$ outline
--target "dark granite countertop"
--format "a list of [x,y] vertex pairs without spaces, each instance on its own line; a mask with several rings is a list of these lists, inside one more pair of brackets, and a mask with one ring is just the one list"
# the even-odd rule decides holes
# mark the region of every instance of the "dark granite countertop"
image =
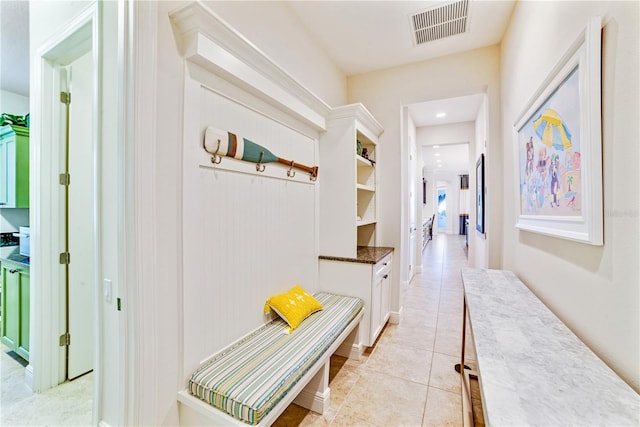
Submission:
[[380,247],[358,246],[357,251],[356,258],[338,257],[332,256],[320,255],[319,259],[362,263],[375,264],[390,253],[394,251],[394,248],[390,247]]
[[20,263],[26,266],[29,266],[29,258],[24,256],[20,255],[19,250],[19,246],[5,246],[0,248],[0,262],[5,261],[9,261],[13,262]]

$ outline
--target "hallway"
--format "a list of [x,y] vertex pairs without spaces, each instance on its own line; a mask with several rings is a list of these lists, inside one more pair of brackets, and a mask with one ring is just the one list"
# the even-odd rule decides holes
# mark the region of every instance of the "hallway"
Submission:
[[[331,402],[328,413],[319,415],[292,404],[276,422],[275,426],[436,426],[462,426],[460,378],[453,368],[460,358],[461,340],[462,285],[460,269],[467,265],[464,236],[437,234],[424,250],[422,274],[416,275],[402,296],[404,311],[399,325],[387,325],[374,347],[367,351],[361,361],[356,362],[337,356],[332,357],[330,382]],[[476,414],[476,425],[482,425],[480,415]]]
[[[467,265],[464,247],[464,236],[437,234],[423,252],[423,271],[414,278],[402,296],[404,310],[400,325],[387,325],[374,347],[367,350],[360,361],[356,362],[337,356],[332,357],[330,382],[331,400],[329,411],[322,416],[292,404],[273,426],[457,426],[462,425],[462,414],[459,376],[452,368],[460,359],[460,345],[462,298],[461,268]],[[93,375],[91,374],[41,394],[32,394],[24,385],[24,368],[2,352],[2,378],[1,425],[90,425]]]

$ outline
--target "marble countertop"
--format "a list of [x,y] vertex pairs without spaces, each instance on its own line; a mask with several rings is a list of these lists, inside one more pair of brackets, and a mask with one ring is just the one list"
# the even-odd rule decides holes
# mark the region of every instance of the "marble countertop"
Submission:
[[496,270],[462,269],[462,275],[470,322],[475,344],[480,385],[486,425],[499,426],[532,425],[605,425],[640,426],[640,396],[602,361],[573,333],[510,271]]
[[328,256],[321,255],[318,259],[352,262],[362,263],[375,264],[394,251],[394,248],[390,247],[380,247],[358,246],[357,251],[356,258]]
[[0,262],[5,260],[9,261],[16,262],[29,266],[29,258],[24,256],[20,255],[19,250],[19,246],[5,246],[0,248]]

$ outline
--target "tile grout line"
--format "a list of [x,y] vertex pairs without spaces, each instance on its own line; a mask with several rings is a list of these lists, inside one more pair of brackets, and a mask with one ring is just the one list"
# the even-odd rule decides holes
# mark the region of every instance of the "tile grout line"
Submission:
[[442,267],[440,271],[440,275],[438,295],[438,307],[436,319],[436,331],[434,341],[431,364],[429,374],[429,378],[427,388],[427,394],[425,398],[425,403],[422,418],[422,425],[425,426],[426,409],[429,396],[429,392],[432,387],[448,393],[452,393],[451,391],[437,387],[431,385],[431,381],[433,370],[434,359],[433,355],[440,354],[451,356],[447,354],[436,351],[436,343],[439,329],[441,325],[441,317],[442,313],[440,312],[442,305],[442,295],[444,283],[443,282],[444,278],[445,264],[450,264],[453,266],[454,262],[446,262],[447,259],[451,258],[451,254],[448,253],[448,240],[445,240],[443,247],[441,256],[442,262]]
[[440,319],[440,310],[442,291],[443,269],[444,271],[445,257],[446,245],[444,245],[442,249],[441,258],[442,260],[441,264],[439,281],[438,294],[438,304],[434,337],[433,339],[432,354],[429,369],[429,376],[426,389],[425,402],[423,408],[421,421],[421,425],[424,425],[427,409],[427,404],[429,396],[429,391],[431,387],[431,379],[433,371],[433,362],[434,358],[433,356],[436,352],[436,344],[438,331],[438,327]]

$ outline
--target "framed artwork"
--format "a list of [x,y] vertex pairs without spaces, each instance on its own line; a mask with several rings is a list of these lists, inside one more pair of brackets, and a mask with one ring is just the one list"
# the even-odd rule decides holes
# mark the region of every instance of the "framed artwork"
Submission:
[[427,194],[426,189],[426,185],[427,183],[425,178],[423,176],[422,181],[422,193],[423,205],[426,205],[427,203],[427,197],[426,199]]
[[481,154],[476,164],[476,230],[484,234],[485,214],[485,206],[484,199],[485,191],[484,168],[484,154]]
[[519,229],[596,245],[603,245],[601,113],[601,20],[598,16],[590,20],[584,31],[560,60],[529,103],[514,126],[517,220],[515,226]]

